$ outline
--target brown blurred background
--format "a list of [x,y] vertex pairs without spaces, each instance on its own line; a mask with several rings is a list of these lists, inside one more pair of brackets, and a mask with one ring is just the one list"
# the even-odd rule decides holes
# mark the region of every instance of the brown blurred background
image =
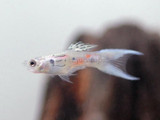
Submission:
[[[148,119],[159,120],[158,112],[159,106],[159,96],[158,92],[159,86],[158,82],[159,62],[159,37],[154,32],[160,34],[160,0],[0,0],[0,120],[47,120],[51,119],[64,120],[82,120],[121,119],[125,120],[126,119]],[[75,42],[80,40],[89,43],[97,44],[100,46],[95,50],[99,50],[105,48],[126,48],[138,50],[145,53],[145,56],[138,57],[134,56],[129,59],[127,67],[130,74],[141,77],[141,81],[128,81],[105,74],[95,69],[88,68],[77,72],[77,76],[72,76],[71,79],[74,84],[70,84],[63,81],[57,77],[53,79],[44,74],[34,74],[27,70],[26,66],[22,65],[24,61],[37,57],[61,52],[68,47],[69,43]],[[131,23],[132,25],[125,25],[125,23]],[[136,26],[132,24],[139,24]]]
[[160,37],[155,33],[148,32],[139,26],[127,24],[123,24],[105,30],[101,36],[99,35],[96,36],[92,34],[84,33],[78,36],[74,41],[82,41],[88,43],[97,44],[98,46],[97,50],[109,48],[120,48],[131,49],[139,51],[144,53],[144,56],[133,56],[128,60],[127,67],[128,72],[133,75],[142,78],[138,81],[131,81],[109,75],[101,72],[96,69],[92,68],[88,68],[84,70],[78,71],[76,76],[69,77],[73,83],[73,84],[68,83],[64,81],[57,77],[53,78],[48,78],[49,80],[46,90],[44,99],[43,108],[41,113],[40,120],[160,120],[160,93],[159,95],[160,87]]

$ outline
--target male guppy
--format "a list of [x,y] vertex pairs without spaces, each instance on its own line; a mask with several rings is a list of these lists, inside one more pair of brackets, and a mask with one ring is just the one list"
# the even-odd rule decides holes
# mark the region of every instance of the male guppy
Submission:
[[89,50],[96,47],[98,45],[86,44],[81,42],[77,42],[79,43],[71,44],[69,47],[65,52],[58,54],[56,54],[45,56],[40,57],[32,59],[31,60],[27,62],[27,65],[30,70],[35,73],[45,73],[53,76],[57,75],[63,80],[67,81],[68,82],[72,82],[69,80],[69,76],[73,75],[73,73],[79,70],[84,69],[87,67],[91,67],[96,68],[105,73],[130,80],[138,80],[139,78],[127,74],[126,69],[126,63],[130,55],[143,55],[143,53],[137,51],[125,49],[105,49],[98,51],[89,52],[88,50]]

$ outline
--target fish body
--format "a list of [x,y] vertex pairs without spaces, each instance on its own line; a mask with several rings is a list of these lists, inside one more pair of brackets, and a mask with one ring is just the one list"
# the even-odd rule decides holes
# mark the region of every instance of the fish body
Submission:
[[69,77],[75,74],[73,73],[79,70],[84,69],[87,67],[91,67],[96,68],[105,73],[130,80],[138,80],[139,78],[127,74],[126,69],[126,63],[130,55],[143,55],[143,53],[137,51],[125,49],[105,49],[98,51],[89,52],[88,50],[89,50],[96,47],[96,45],[86,44],[85,44],[81,42],[77,42],[79,43],[71,44],[69,47],[66,51],[62,53],[45,56],[40,57],[32,59],[31,60],[27,62],[28,66],[28,67],[32,72],[39,73],[43,73],[48,74],[53,76],[57,75],[63,80],[70,82]]

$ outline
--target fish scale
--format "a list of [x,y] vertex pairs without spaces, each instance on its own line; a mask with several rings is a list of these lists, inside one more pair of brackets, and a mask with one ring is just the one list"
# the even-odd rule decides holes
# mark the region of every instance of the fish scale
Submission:
[[96,45],[90,44],[86,44],[80,41],[80,42],[75,43],[70,45],[67,50],[62,53],[60,53],[52,55],[44,56],[36,58],[30,60],[26,63],[29,70],[35,73],[42,73],[47,74],[53,76],[57,75],[63,80],[72,83],[68,77],[74,75],[74,72],[90,67],[96,68],[101,71],[108,74],[125,79],[130,80],[139,80],[139,78],[128,74],[126,70],[126,65],[128,58],[132,55],[143,55],[143,53],[134,50],[124,49],[105,49],[98,51],[89,51],[92,49],[98,46]]

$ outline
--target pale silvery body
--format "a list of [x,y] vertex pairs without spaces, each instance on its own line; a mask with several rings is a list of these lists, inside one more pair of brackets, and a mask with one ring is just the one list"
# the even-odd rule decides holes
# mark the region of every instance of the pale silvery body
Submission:
[[83,69],[87,67],[92,67],[96,68],[105,73],[123,78],[130,80],[138,80],[139,78],[127,74],[126,69],[126,63],[130,55],[142,55],[143,53],[137,51],[124,49],[104,49],[99,51],[89,52],[87,51],[89,50],[96,47],[96,45],[87,44],[81,43],[83,42],[78,42],[78,43],[70,45],[70,47],[65,52],[58,54],[50,55],[36,58],[32,59],[26,63],[28,67],[32,72],[39,73],[43,73],[48,74],[53,76],[58,75],[61,79],[66,81],[71,82],[68,77],[74,74],[73,73],[79,70]]

